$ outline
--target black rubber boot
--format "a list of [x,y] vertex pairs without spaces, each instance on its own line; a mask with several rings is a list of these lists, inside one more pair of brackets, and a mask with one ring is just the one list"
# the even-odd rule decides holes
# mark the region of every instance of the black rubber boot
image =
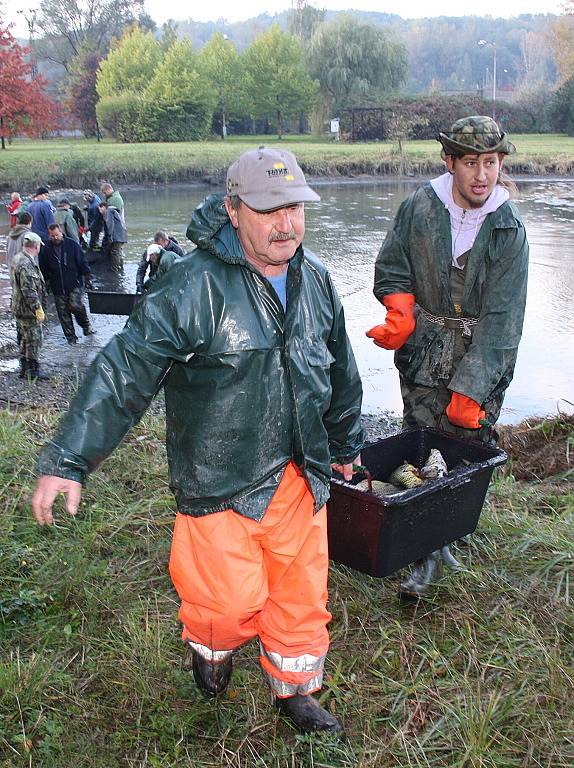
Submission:
[[223,661],[219,662],[208,661],[193,649],[192,652],[192,672],[197,685],[204,694],[210,697],[214,697],[223,694],[228,686],[231,677],[233,665],[232,660],[232,655],[227,656]]
[[432,583],[439,577],[441,568],[441,557],[440,550],[432,553],[423,559],[416,562],[412,568],[409,578],[400,584],[398,592],[400,597],[418,599],[427,593]]
[[312,695],[297,695],[286,698],[276,698],[276,704],[281,714],[287,718],[303,732],[326,731],[342,735],[343,727],[336,717],[323,708]]
[[50,376],[41,372],[38,361],[34,360],[28,360],[27,378],[31,381],[34,382],[39,380],[42,381],[50,380]]
[[448,567],[456,571],[464,569],[459,561],[453,556],[450,550],[448,545],[445,546],[440,549],[440,555],[443,563]]

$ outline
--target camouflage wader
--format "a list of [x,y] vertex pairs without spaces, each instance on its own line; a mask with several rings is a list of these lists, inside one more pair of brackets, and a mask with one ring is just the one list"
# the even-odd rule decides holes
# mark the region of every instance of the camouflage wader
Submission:
[[54,297],[55,305],[60,323],[65,336],[68,341],[73,341],[77,340],[72,315],[76,321],[83,331],[84,335],[88,335],[92,331],[90,321],[83,300],[84,296],[84,292],[83,288],[78,286],[68,293]]
[[16,318],[17,342],[18,340],[21,361],[24,365],[24,361],[38,363],[43,340],[42,324],[34,319],[24,319]]

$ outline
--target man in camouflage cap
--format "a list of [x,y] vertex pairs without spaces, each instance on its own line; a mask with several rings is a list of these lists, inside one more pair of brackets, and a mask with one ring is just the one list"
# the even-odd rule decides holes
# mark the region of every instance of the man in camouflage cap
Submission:
[[439,133],[438,141],[440,141],[443,147],[442,156],[457,156],[461,157],[470,152],[483,153],[501,153],[505,155],[512,154],[516,151],[515,146],[508,139],[505,133],[501,132],[496,122],[488,116],[470,116],[456,121],[452,126],[449,134]]
[[[404,407],[403,427],[434,426],[464,438],[493,442],[492,426],[499,417],[505,391],[512,379],[525,310],[528,261],[528,246],[524,226],[515,205],[509,201],[509,183],[500,177],[505,157],[516,149],[493,119],[485,116],[470,116],[455,121],[449,132],[438,135],[447,172],[422,185],[401,204],[393,226],[387,235],[376,260],[374,293],[387,309],[386,321],[366,332],[380,348],[394,350]],[[440,568],[441,560],[450,565],[458,565],[446,547],[417,563],[408,579],[400,585],[400,594],[417,597],[424,593]]]

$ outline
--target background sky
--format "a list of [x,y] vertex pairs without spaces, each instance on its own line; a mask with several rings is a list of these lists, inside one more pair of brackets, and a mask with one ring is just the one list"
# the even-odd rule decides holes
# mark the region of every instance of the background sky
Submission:
[[[528,13],[560,13],[562,9],[562,0],[506,0],[502,3],[498,0],[483,0],[473,5],[471,13],[461,13],[461,4],[460,0],[375,0],[324,0],[311,3],[316,7],[339,11],[352,9],[394,13],[406,18],[437,16],[460,16],[465,15],[507,17]],[[160,24],[170,18],[177,20],[191,18],[197,21],[215,21],[223,17],[230,22],[242,20],[267,12],[272,15],[292,7],[290,0],[217,0],[213,3],[189,3],[189,0],[172,0],[168,3],[163,0],[146,0],[147,11],[156,22]],[[27,28],[18,10],[28,10],[35,5],[29,0],[11,0],[7,3],[6,16],[7,20],[15,23],[13,31],[17,36],[26,37]]]

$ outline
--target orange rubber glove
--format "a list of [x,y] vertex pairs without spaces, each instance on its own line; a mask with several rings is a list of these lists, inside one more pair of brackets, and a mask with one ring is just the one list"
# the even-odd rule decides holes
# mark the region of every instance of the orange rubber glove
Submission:
[[485,412],[476,401],[467,396],[457,392],[452,391],[451,399],[446,409],[446,414],[449,421],[454,425],[469,429],[478,429],[482,426],[478,421],[485,418]]
[[414,314],[415,296],[410,293],[397,293],[385,296],[382,301],[387,310],[385,323],[374,327],[366,332],[366,336],[373,339],[376,345],[389,350],[396,350],[403,346],[414,330],[416,325]]

